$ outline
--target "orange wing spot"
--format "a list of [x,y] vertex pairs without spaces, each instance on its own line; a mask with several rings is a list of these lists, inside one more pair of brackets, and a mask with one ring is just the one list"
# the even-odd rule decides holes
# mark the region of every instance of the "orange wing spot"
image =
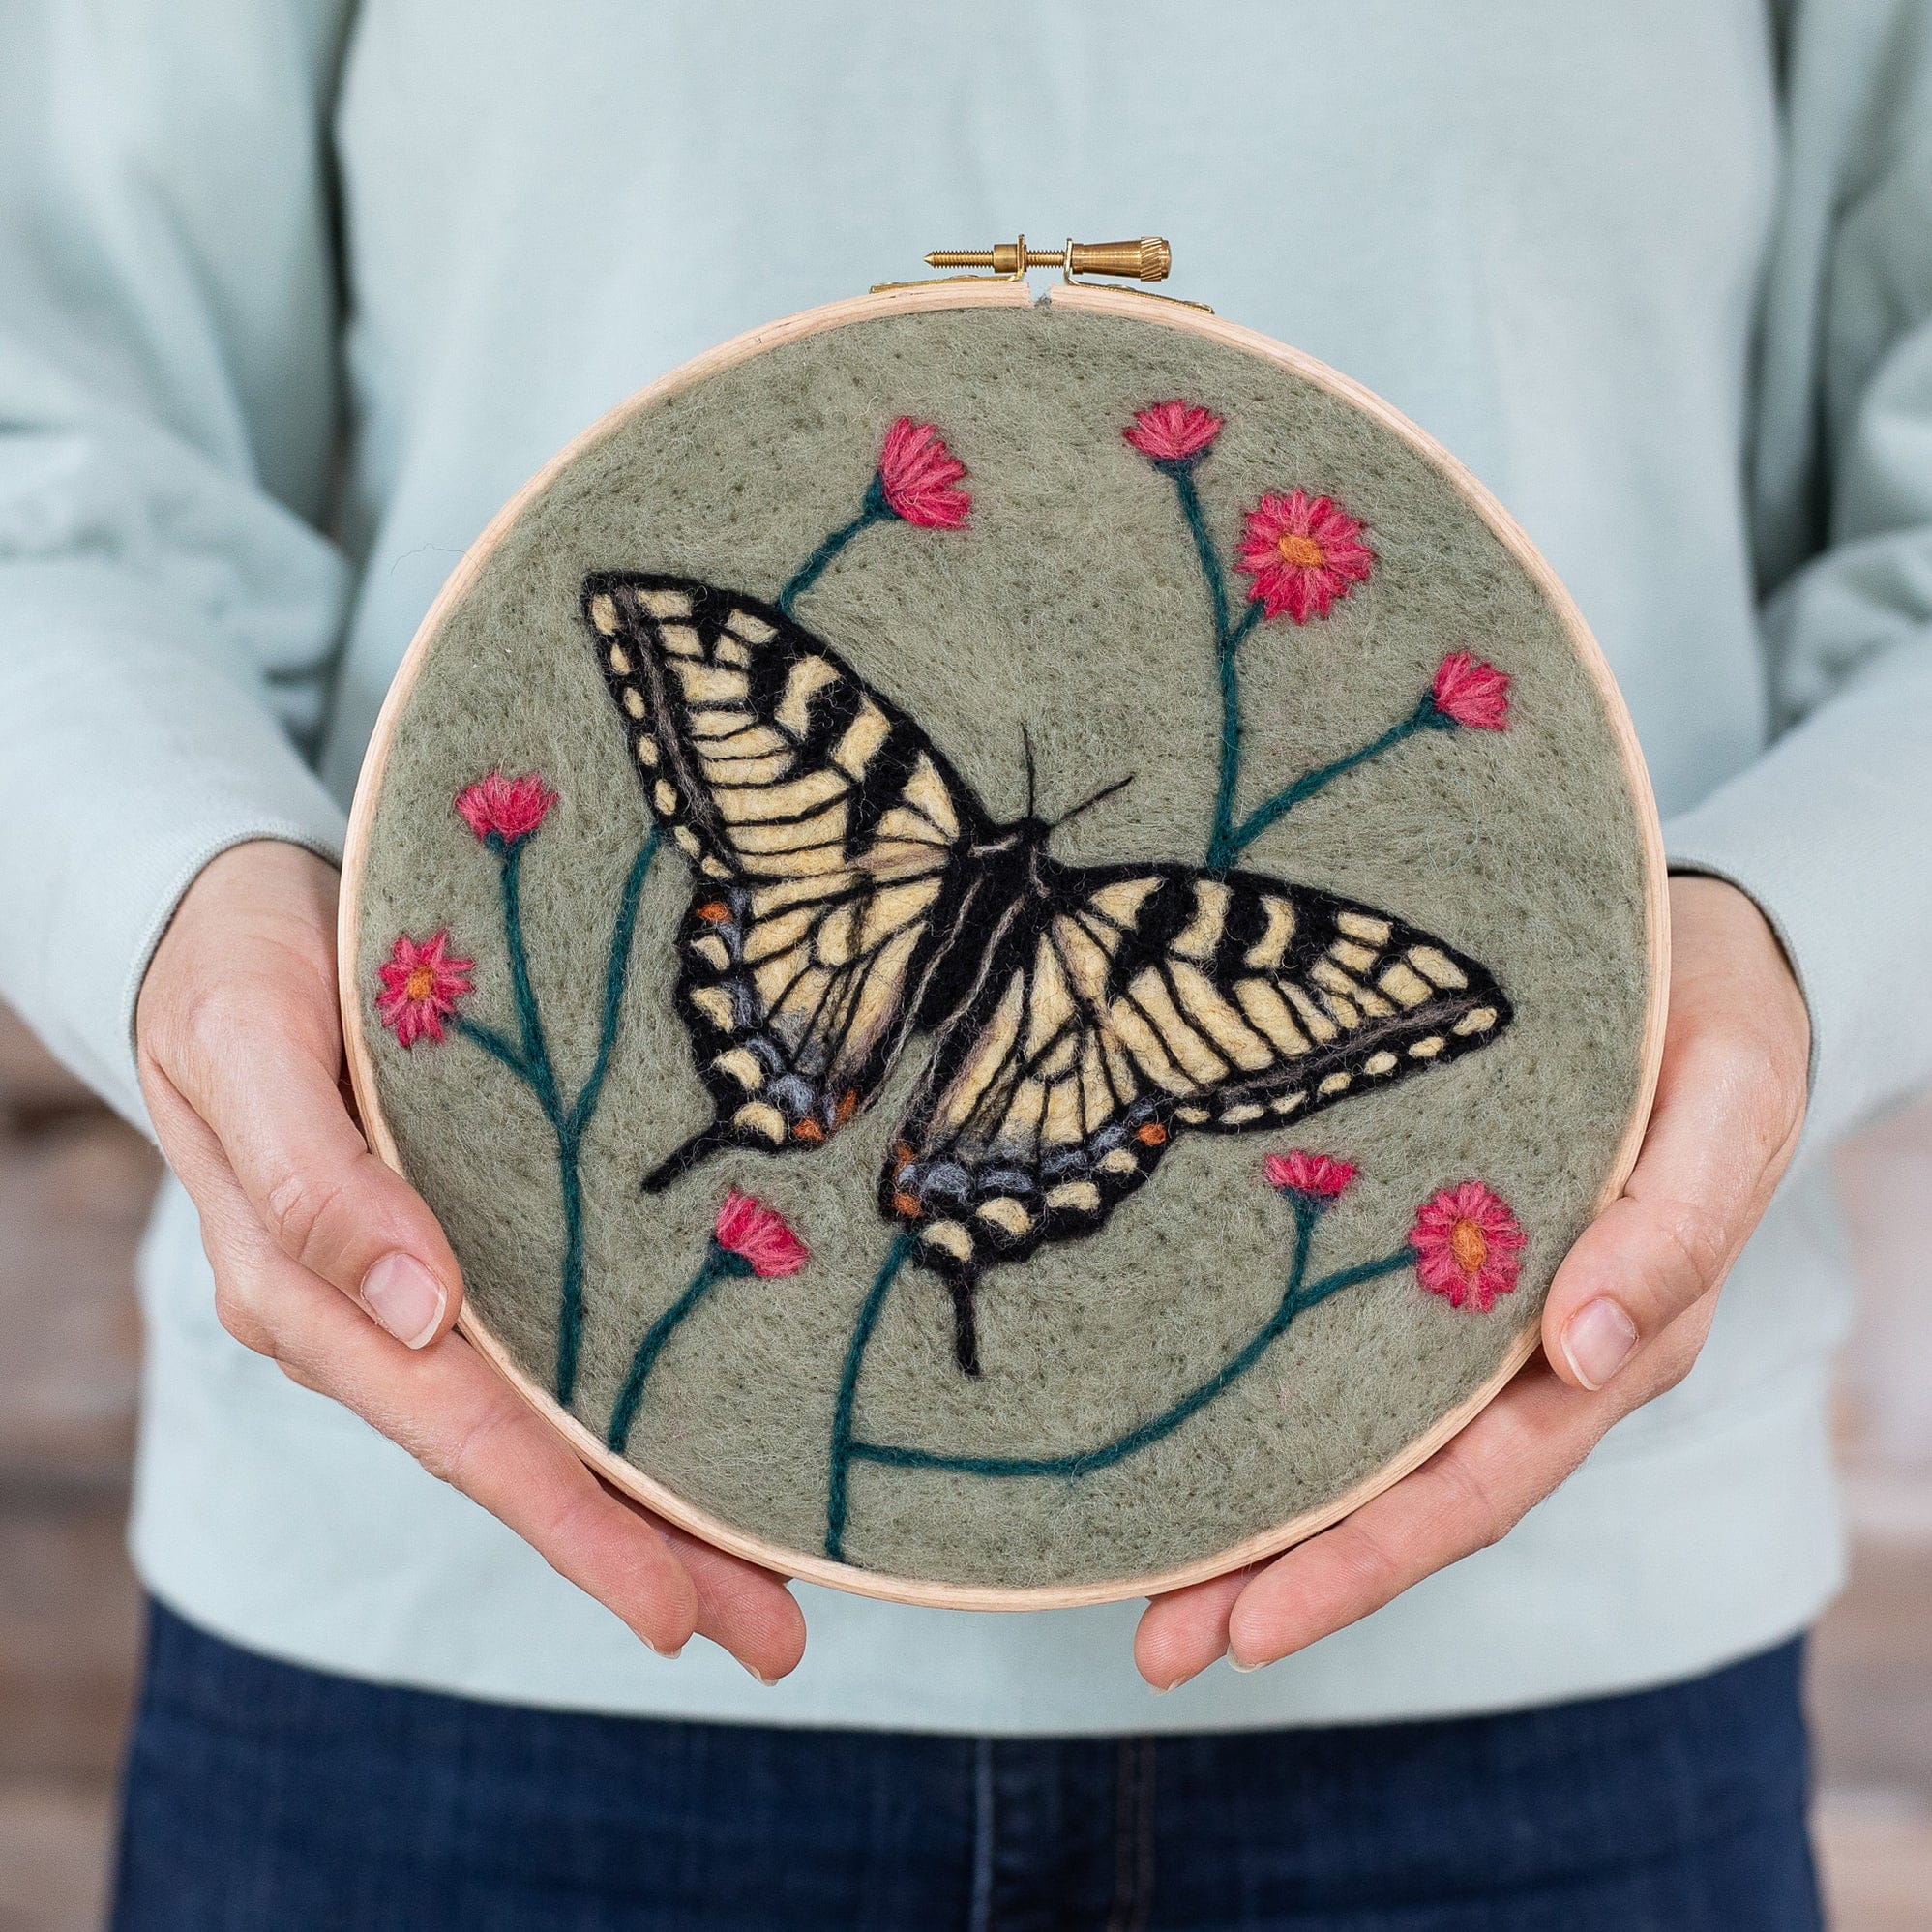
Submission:
[[1135,1138],[1144,1145],[1155,1146],[1165,1144],[1169,1137],[1167,1129],[1158,1122],[1148,1121],[1135,1131]]
[[897,1192],[893,1197],[893,1205],[895,1213],[909,1219],[919,1218],[923,1212],[922,1204],[913,1196],[904,1192]]
[[901,1142],[894,1144],[891,1156],[895,1175],[911,1164],[913,1158],[912,1151],[907,1144]]
[[808,1117],[800,1120],[792,1129],[795,1140],[812,1144],[822,1143],[826,1137],[825,1128],[816,1120]]
[[856,1113],[858,1105],[858,1095],[854,1089],[847,1089],[841,1098],[837,1106],[834,1124],[838,1126],[844,1126]]
[[731,915],[728,907],[723,903],[714,901],[696,907],[696,916],[708,923],[719,924],[728,922]]

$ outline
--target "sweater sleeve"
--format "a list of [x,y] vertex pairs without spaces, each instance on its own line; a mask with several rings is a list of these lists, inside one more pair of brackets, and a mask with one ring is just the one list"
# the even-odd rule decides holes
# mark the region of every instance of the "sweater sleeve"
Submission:
[[1673,867],[1728,877],[1760,903],[1787,948],[1809,1002],[1815,1041],[1808,1142],[1822,1148],[1932,1079],[1932,1006],[1922,980],[1932,957],[1932,11],[1916,0],[1832,0],[1785,14],[1786,184],[1780,232],[1769,266],[1752,480],[1765,600],[1763,620],[1771,699],[1783,729],[1761,759],[1664,827]]
[[8,58],[0,64],[0,991],[68,1063],[133,1120],[144,1119],[133,1060],[132,1017],[145,966],[182,893],[211,856],[251,837],[285,838],[334,856],[342,816],[297,748],[315,728],[347,588],[343,558],[323,534],[338,422],[337,286],[326,131],[344,6],[144,0],[104,9],[73,0],[20,0],[8,11]]

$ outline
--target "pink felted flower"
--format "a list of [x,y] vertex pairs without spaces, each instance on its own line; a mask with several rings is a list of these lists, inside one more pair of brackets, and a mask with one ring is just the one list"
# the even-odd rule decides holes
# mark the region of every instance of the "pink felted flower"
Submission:
[[478,839],[490,843],[492,839],[505,848],[518,843],[538,829],[559,796],[536,773],[511,778],[493,770],[482,780],[463,788],[455,799],[455,809]]
[[1508,1205],[1481,1181],[1470,1180],[1441,1192],[1419,1209],[1409,1238],[1415,1255],[1418,1278],[1426,1290],[1446,1299],[1451,1307],[1472,1306],[1477,1312],[1488,1312],[1497,1297],[1514,1291],[1521,1266],[1518,1258],[1529,1239]]
[[1492,665],[1476,659],[1463,650],[1446,655],[1438,669],[1430,692],[1436,710],[1456,725],[1476,729],[1501,731],[1507,728],[1511,678]]
[[1237,554],[1238,567],[1253,578],[1249,599],[1261,601],[1268,620],[1286,612],[1297,625],[1327,614],[1332,606],[1371,574],[1375,555],[1360,540],[1364,525],[1324,495],[1312,499],[1299,487],[1286,496],[1267,492],[1246,516],[1244,540]]
[[1223,428],[1223,420],[1204,407],[1174,399],[1142,408],[1122,434],[1132,447],[1158,464],[1191,466],[1206,453]]
[[971,503],[970,493],[956,487],[967,470],[951,453],[936,427],[902,417],[893,423],[885,436],[877,470],[877,488],[890,513],[919,527],[941,529],[959,527],[966,521]]
[[752,1272],[762,1278],[787,1277],[802,1269],[810,1259],[809,1250],[777,1210],[733,1187],[728,1190],[717,1213],[714,1232],[718,1247],[749,1263]]
[[418,944],[405,934],[397,936],[389,960],[377,968],[381,989],[375,1003],[380,1020],[394,1031],[401,1046],[407,1049],[424,1037],[435,1044],[444,1038],[443,1021],[455,1012],[457,1002],[472,991],[473,961],[450,956],[448,931],[438,931],[429,941]]
[[1338,1198],[1356,1177],[1358,1170],[1351,1163],[1297,1149],[1285,1155],[1269,1155],[1263,1167],[1267,1183],[1284,1194],[1297,1195],[1313,1203],[1324,1204]]

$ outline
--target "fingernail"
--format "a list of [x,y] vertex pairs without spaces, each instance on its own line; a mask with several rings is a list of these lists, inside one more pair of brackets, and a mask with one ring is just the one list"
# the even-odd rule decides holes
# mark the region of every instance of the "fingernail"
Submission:
[[1561,1333],[1561,1347],[1572,1371],[1588,1390],[1600,1389],[1623,1364],[1635,1348],[1638,1338],[1636,1325],[1628,1314],[1613,1300],[1605,1297],[1590,1301],[1571,1318]]
[[1273,1659],[1263,1659],[1247,1663],[1236,1660],[1231,1654],[1229,1658],[1231,1669],[1239,1674],[1251,1674],[1265,1667]]
[[683,1643],[674,1648],[665,1648],[652,1644],[648,1646],[662,1658],[668,1661],[676,1661],[682,1654],[685,1647]]
[[1164,1684],[1150,1685],[1152,1692],[1157,1695],[1163,1695],[1192,1680],[1211,1665],[1211,1661],[1218,1661],[1220,1657],[1228,1654],[1225,1649],[1217,1657],[1203,1665],[1179,1675]]
[[781,1679],[776,1677],[769,1677],[748,1665],[746,1667],[750,1674],[762,1685],[769,1688],[777,1685]]
[[370,1267],[361,1284],[360,1299],[382,1327],[411,1349],[420,1349],[430,1341],[441,1321],[446,1303],[446,1292],[427,1268],[408,1254],[398,1252],[383,1256]]

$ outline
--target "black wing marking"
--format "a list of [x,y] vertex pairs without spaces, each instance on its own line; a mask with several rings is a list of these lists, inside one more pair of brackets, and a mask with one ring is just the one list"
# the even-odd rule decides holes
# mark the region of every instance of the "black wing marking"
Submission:
[[975,892],[971,847],[987,833],[984,808],[917,727],[817,639],[762,601],[680,577],[599,572],[584,580],[581,604],[651,811],[698,874],[680,937],[676,1000],[716,1115],[710,1126],[653,1173],[646,1185],[662,1185],[714,1147],[734,1143],[769,1150],[818,1145],[869,1104],[913,1028],[923,991]]
[[1486,968],[1430,936],[1374,908],[1248,872],[1216,878],[1180,866],[1049,867],[970,1006],[942,1034],[881,1178],[880,1210],[919,1234],[918,1259],[948,1279],[969,1283],[984,1266],[1093,1232],[1153,1174],[1174,1133],[1278,1129],[1361,1091],[1391,1084],[1489,1043],[1510,1024],[1510,1002]]

